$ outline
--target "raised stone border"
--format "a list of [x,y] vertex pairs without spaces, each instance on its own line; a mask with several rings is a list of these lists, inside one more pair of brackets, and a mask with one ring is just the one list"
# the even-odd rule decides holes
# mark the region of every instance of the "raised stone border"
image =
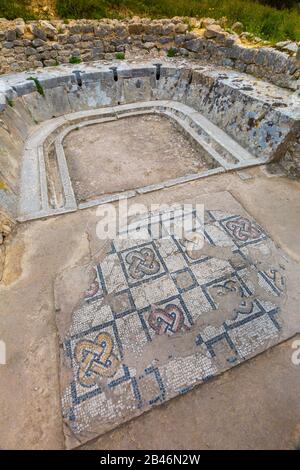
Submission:
[[[178,55],[209,61],[219,65],[232,67],[242,72],[247,72],[276,84],[296,90],[300,82],[300,50],[295,42],[290,48],[284,46],[279,48],[261,46],[261,40],[254,48],[242,43],[238,34],[226,32],[214,19],[205,19],[197,20],[190,17],[188,25],[186,19],[177,17],[172,19],[154,20],[136,18],[128,21],[108,20],[73,20],[66,24],[62,20],[47,22],[48,21],[25,22],[19,19],[12,22],[0,21],[0,73],[15,72],[41,67],[53,66],[68,62],[74,57],[86,62],[102,59],[114,60],[117,52],[127,52],[139,50],[147,54],[148,52],[165,53],[171,48]],[[195,28],[190,31],[189,25]]]
[[[193,109],[180,103],[169,101],[153,101],[118,106],[95,110],[83,111],[66,115],[62,118],[53,119],[37,130],[27,141],[24,156],[22,174],[19,213],[18,220],[22,221],[37,218],[73,211],[78,208],[82,209],[143,193],[157,190],[198,179],[228,170],[239,169],[263,163],[264,159],[257,159],[235,142],[223,131]],[[217,164],[217,168],[195,174],[187,175],[157,184],[139,188],[132,191],[123,192],[82,203],[78,205],[75,198],[64,152],[63,143],[66,136],[76,128],[147,113],[156,113],[163,114],[174,120],[183,128],[184,132],[198,143]],[[63,207],[51,207],[48,194],[48,179],[46,170],[44,141],[48,144],[54,142],[58,171],[60,178],[60,185],[63,189],[64,201]],[[51,138],[52,133],[55,137]]]
[[[54,126],[54,118],[66,123],[65,115],[83,110],[92,110],[139,102],[166,100],[174,101],[190,106],[224,132],[261,162],[267,162],[281,159],[287,150],[287,146],[296,141],[300,131],[300,100],[296,93],[256,79],[248,75],[222,68],[200,65],[196,62],[176,59],[159,64],[137,61],[110,62],[110,64],[99,62],[91,65],[81,64],[74,67],[67,65],[45,69],[40,72],[26,72],[0,77],[0,109],[1,115],[0,138],[3,147],[0,156],[1,172],[8,189],[0,190],[0,204],[14,219],[17,215],[17,203],[20,199],[20,185],[23,161],[23,152],[28,138],[46,125]],[[42,170],[43,162],[38,166],[40,156],[34,155],[34,149],[32,169],[37,175]],[[27,80],[34,75],[44,92],[40,95],[33,80]],[[32,175],[23,173],[22,184],[30,183]],[[40,199],[46,201],[47,196],[44,191]],[[210,150],[219,152],[217,147]],[[38,148],[35,142],[33,149]],[[38,205],[35,211],[40,212]]]

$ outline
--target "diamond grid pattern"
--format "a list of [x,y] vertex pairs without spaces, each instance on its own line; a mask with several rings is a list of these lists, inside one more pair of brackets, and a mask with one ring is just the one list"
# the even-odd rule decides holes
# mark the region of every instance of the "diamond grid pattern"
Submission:
[[[151,227],[147,227],[149,240],[137,241],[129,247],[116,241],[102,263],[94,267],[94,279],[80,308],[74,313],[71,333],[64,343],[64,352],[73,373],[73,380],[65,390],[62,401],[64,416],[75,432],[81,432],[89,428],[90,420],[96,416],[106,420],[112,420],[125,410],[145,409],[180,393],[184,393],[195,385],[206,380],[218,372],[218,364],[225,361],[230,367],[252,355],[267,341],[277,338],[280,329],[279,310],[275,303],[265,302],[256,296],[252,278],[256,276],[258,285],[276,297],[280,296],[285,289],[280,272],[273,269],[267,272],[257,271],[246,263],[245,248],[250,244],[262,245],[268,242],[268,237],[261,227],[248,218],[215,211],[206,211],[205,242],[214,247],[230,247],[236,262],[195,253],[190,256],[185,243],[168,234],[162,222],[162,230],[167,235],[162,239],[152,239]],[[127,362],[128,354],[138,362],[143,355],[144,349],[159,335],[171,336],[184,334],[196,329],[199,318],[205,313],[217,311],[221,300],[228,292],[240,297],[240,303],[234,311],[228,312],[228,318],[219,326],[210,325],[199,330],[195,340],[198,353],[182,358],[170,358],[167,364],[160,365],[159,356],[140,373]],[[112,343],[112,352],[118,359],[118,368],[111,377],[103,377],[94,371],[112,366],[110,360],[103,362],[102,353],[88,350],[83,354],[82,363],[86,362],[88,353],[91,359],[90,368],[85,372],[96,379],[87,387],[80,379],[79,372],[82,365],[75,357],[75,351],[79,342],[86,341],[94,342],[98,338],[105,353],[108,337]],[[116,401],[106,399],[108,390],[116,391],[119,397],[126,395],[125,406],[121,398]],[[104,299],[109,294],[113,294],[111,303],[107,304]]]

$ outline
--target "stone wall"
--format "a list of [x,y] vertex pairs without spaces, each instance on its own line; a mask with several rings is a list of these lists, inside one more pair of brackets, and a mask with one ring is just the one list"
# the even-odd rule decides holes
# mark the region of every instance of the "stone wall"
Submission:
[[9,236],[13,229],[14,225],[14,224],[11,219],[6,213],[1,210],[0,211],[0,282],[2,279],[4,270],[5,258],[5,242],[4,244],[5,239]]
[[[199,65],[197,61],[179,58],[171,60],[160,60],[161,67],[153,64],[154,60],[144,61],[120,61],[116,71],[111,66],[111,62],[97,61],[90,64],[79,64],[75,67],[69,64],[22,73],[0,76],[0,204],[14,219],[20,215],[20,196],[24,188],[32,189],[31,176],[35,175],[39,179],[37,143],[29,144],[27,139],[43,121],[47,121],[49,126],[53,125],[53,118],[84,110],[95,110],[103,107],[148,101],[171,100],[190,106],[224,131],[252,155],[265,162],[281,159],[287,150],[287,144],[294,142],[300,131],[300,98],[297,93],[287,89],[280,89],[274,85],[240,72],[213,65]],[[24,146],[30,153],[30,161],[33,165],[29,172],[24,165]],[[23,200],[31,201],[30,195]]]
[[300,181],[300,133],[299,131],[297,138],[292,140],[289,144],[287,150],[283,156],[280,161],[281,166],[283,167],[287,175],[292,178],[299,179]]
[[297,44],[288,42],[279,44],[277,48],[267,47],[259,38],[254,38],[255,43],[249,43],[246,33],[239,34],[225,31],[218,23],[211,19],[194,20],[189,18],[189,23],[177,17],[172,19],[154,20],[135,18],[127,21],[107,20],[85,20],[71,21],[66,24],[60,20],[48,22],[43,20],[27,23],[20,19],[10,22],[0,18],[0,73],[17,72],[40,67],[55,66],[63,63],[76,62],[77,57],[83,62],[105,59],[116,59],[116,52],[125,52],[126,57],[133,51],[140,50],[146,54],[179,55],[231,67],[267,80],[279,85],[295,90],[300,87],[300,50]]

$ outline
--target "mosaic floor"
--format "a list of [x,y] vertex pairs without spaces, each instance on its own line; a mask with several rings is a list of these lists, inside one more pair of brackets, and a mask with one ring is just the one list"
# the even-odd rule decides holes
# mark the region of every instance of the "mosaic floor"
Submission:
[[[171,234],[162,217],[158,216],[155,223],[150,226],[146,217],[140,221],[143,231],[148,233],[149,240],[116,239],[101,260],[83,268],[93,277],[90,286],[71,312],[67,312],[61,299],[64,294],[64,284],[72,274],[68,271],[59,278],[59,292],[57,296],[58,322],[62,344],[61,355],[61,372],[62,406],[67,447],[74,447],[180,394],[259,353],[281,340],[283,324],[281,307],[285,297],[285,282],[282,262],[274,244],[262,227],[247,214],[242,207],[234,213],[216,210],[212,206],[205,211],[205,223],[194,214],[196,222],[191,232],[180,239]],[[197,246],[199,233],[204,233],[205,242],[202,250]],[[68,326],[61,329],[61,317],[69,315]],[[158,230],[163,237],[157,238]]]

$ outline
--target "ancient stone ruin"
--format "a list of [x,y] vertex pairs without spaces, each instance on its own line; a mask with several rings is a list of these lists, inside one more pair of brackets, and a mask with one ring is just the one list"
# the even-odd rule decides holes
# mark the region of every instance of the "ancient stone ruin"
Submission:
[[[299,284],[299,249],[291,234],[299,228],[297,198],[300,151],[300,49],[290,42],[270,47],[257,38],[251,45],[241,41],[241,35],[228,33],[213,19],[191,20],[192,31],[183,18],[151,21],[137,18],[126,21],[108,20],[52,21],[0,21],[0,260],[3,305],[24,331],[25,370],[37,389],[37,400],[44,411],[45,401],[57,400],[53,407],[55,416],[63,420],[66,447],[75,448],[160,404],[184,393],[299,333]],[[147,206],[147,211],[131,219],[123,239],[120,225],[116,237],[107,241],[99,238],[99,210],[113,207],[120,211],[119,201]],[[149,209],[153,205],[191,204],[184,217],[194,217],[195,226],[177,239],[165,220],[179,221],[172,209]],[[46,432],[46,421],[51,423],[49,446],[58,446],[53,437],[57,429],[46,413],[35,421]],[[194,211],[197,204],[204,205],[203,219]],[[139,238],[128,236],[139,224]],[[47,319],[47,325],[39,326],[41,319]],[[3,336],[11,327],[3,325]],[[24,392],[30,402],[30,389]],[[34,355],[40,363],[35,368]]]

